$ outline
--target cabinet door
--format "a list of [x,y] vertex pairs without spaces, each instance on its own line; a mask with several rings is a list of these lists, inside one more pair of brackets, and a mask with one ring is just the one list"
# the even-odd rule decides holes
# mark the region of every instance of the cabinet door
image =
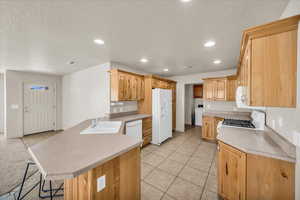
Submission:
[[224,198],[230,200],[245,200],[246,180],[246,154],[232,147],[221,142],[219,142],[218,159],[218,190],[220,195]]
[[237,86],[237,81],[236,77],[232,77],[228,78],[227,82],[226,86],[227,84],[226,93],[227,97],[226,100],[229,101],[235,101],[236,92]]
[[208,80],[204,82],[204,91],[205,95],[204,98],[208,100],[213,100],[214,98],[214,81],[212,80]]
[[127,82],[125,74],[121,73],[118,73],[118,80],[119,82],[118,86],[119,84],[118,95],[118,100],[125,100],[125,93]]
[[144,78],[141,78],[141,82],[140,95],[141,98],[139,99],[142,100],[145,98],[145,85]]
[[295,164],[288,162],[271,158],[262,157],[257,155],[247,154],[247,199],[252,200],[295,200]]
[[138,77],[134,76],[132,76],[130,77],[131,83],[130,87],[131,95],[130,100],[137,100],[137,96],[138,94],[137,95],[138,81]]
[[225,100],[226,98],[226,80],[224,79],[219,79],[221,80],[217,80],[215,83],[216,92],[215,93],[215,99],[218,100]]
[[210,140],[214,139],[213,124],[213,118],[208,116],[203,116],[203,121],[202,134],[202,138]]
[[252,40],[251,63],[251,96],[250,105],[257,106],[295,107],[296,103],[297,61],[297,30],[293,30],[265,37],[257,38]]

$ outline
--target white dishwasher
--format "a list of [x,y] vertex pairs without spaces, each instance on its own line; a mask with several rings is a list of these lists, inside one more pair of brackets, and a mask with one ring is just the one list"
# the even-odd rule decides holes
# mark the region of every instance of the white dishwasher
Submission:
[[142,141],[142,120],[138,120],[134,121],[126,123],[126,135],[130,136],[131,137],[137,138],[140,141]]

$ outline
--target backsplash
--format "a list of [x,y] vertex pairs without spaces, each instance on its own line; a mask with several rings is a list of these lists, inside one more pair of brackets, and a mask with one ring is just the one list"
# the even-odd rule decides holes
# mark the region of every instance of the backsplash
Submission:
[[231,112],[233,111],[238,112],[236,111],[245,112],[251,112],[251,110],[249,109],[245,109],[237,108],[235,102],[223,101],[211,101],[203,100],[204,110],[217,111],[227,111]]
[[117,113],[128,112],[137,111],[138,109],[137,101],[120,101],[118,102],[111,102],[110,105],[110,113]]

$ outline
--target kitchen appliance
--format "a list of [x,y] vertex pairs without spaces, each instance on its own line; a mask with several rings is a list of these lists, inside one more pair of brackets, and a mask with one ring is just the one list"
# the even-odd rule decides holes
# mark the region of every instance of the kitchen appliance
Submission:
[[172,137],[172,91],[167,89],[163,89],[155,88],[157,89],[152,89],[152,142],[150,143],[159,145],[164,141],[169,138]]
[[142,141],[142,120],[135,120],[137,121],[127,122],[126,125],[126,135],[132,137],[136,138],[140,141]]
[[199,106],[195,108],[195,125],[198,126],[202,126],[202,119],[203,111],[203,107],[199,107]]
[[239,86],[238,88],[237,86],[236,93],[236,104],[238,108],[254,109],[257,110],[265,110],[265,107],[260,107],[248,106],[247,103],[249,96],[248,98],[247,89],[245,86]]
[[251,120],[246,120],[228,119],[224,119],[221,125],[218,124],[219,128],[221,126],[226,126],[240,128],[244,128],[258,130],[264,130],[265,126],[265,113],[260,111],[252,111],[251,116]]

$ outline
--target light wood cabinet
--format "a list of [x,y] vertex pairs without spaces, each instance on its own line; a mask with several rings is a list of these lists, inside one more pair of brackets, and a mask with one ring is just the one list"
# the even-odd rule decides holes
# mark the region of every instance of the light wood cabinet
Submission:
[[296,94],[297,72],[297,40],[298,24],[300,19],[300,15],[281,20],[280,20],[264,25],[248,29],[244,31],[238,68],[238,85],[246,87],[247,92],[246,97],[246,103],[250,106],[277,107],[296,107]]
[[145,95],[143,100],[138,102],[138,107],[139,113],[150,114],[152,114],[152,89],[155,88],[169,89],[172,90],[172,127],[174,131],[176,127],[176,83],[175,81],[159,77],[160,76],[150,75],[146,75],[144,81],[145,87]]
[[203,139],[215,141],[216,140],[217,132],[217,126],[219,122],[223,120],[224,119],[216,117],[208,116],[203,116],[202,121],[203,124],[202,129],[202,137]]
[[144,99],[145,94],[144,89],[144,76],[142,75],[132,73],[116,69],[112,69],[110,72],[111,78],[111,101],[138,101]]
[[150,116],[149,118],[145,118],[142,120],[142,124],[143,138],[143,142],[142,147],[146,146],[148,143],[149,145],[152,140],[152,119]]
[[283,200],[295,200],[295,164],[285,161],[252,154],[245,153],[220,141],[218,143],[218,158],[217,162],[218,170],[218,194],[227,200]]
[[235,93],[237,86],[237,77],[235,76],[230,76],[226,77],[212,78],[204,79],[204,98],[205,100],[222,101],[235,101]]
[[246,154],[230,146],[223,143],[219,142],[218,159],[218,191],[220,195],[224,198],[228,200],[245,200],[246,188],[246,176],[245,178],[246,170]]
[[194,85],[193,88],[193,94],[194,98],[203,98],[203,85]]
[[235,101],[236,93],[236,91],[238,84],[237,76],[230,76],[228,77],[227,78],[227,90],[226,95],[227,93],[227,99],[225,100],[230,101]]
[[295,188],[294,184],[295,180],[295,164],[288,162],[279,160],[255,155],[247,154],[247,200],[262,200],[260,199],[268,200],[295,200]]

